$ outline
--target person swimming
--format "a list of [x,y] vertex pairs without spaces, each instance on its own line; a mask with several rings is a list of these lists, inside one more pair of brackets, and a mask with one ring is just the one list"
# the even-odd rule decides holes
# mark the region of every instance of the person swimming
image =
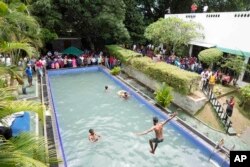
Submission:
[[125,99],[128,99],[129,98],[129,94],[124,90],[121,90],[116,93],[121,97]]
[[98,140],[101,136],[96,134],[93,129],[89,129],[89,133],[88,138],[90,142],[97,142]]
[[108,90],[108,86],[106,84],[105,89],[106,90]]

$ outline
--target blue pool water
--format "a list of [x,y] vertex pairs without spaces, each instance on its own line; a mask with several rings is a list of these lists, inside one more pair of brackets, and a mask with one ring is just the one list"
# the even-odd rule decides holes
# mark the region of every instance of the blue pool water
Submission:
[[[189,135],[183,128],[174,121],[165,126],[164,135],[165,137],[164,142],[160,143],[156,151],[155,155],[150,154],[148,140],[154,137],[153,133],[143,136],[136,136],[133,132],[140,132],[152,127],[152,117],[157,116],[163,121],[167,116],[148,104],[135,93],[130,91],[132,95],[129,100],[125,100],[117,96],[117,91],[126,88],[116,82],[102,71],[75,72],[79,70],[73,70],[53,71],[49,72],[49,81],[57,120],[65,158],[65,165],[71,167],[152,167],[174,167],[172,166],[185,167],[202,166],[206,167],[215,166],[210,161],[215,160],[224,166],[228,166],[227,162],[220,161],[217,155],[212,155],[211,160],[209,158],[211,151],[205,147],[203,142],[197,142],[193,135]],[[87,138],[89,128],[95,129],[97,133],[101,135],[101,140],[96,143],[90,143]],[[104,88],[105,84],[109,86],[109,91],[105,93]]]

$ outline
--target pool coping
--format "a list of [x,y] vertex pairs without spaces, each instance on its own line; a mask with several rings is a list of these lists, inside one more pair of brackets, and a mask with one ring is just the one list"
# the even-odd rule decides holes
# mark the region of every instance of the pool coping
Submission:
[[[60,154],[62,158],[64,162],[64,166],[67,167],[67,164],[61,137],[59,130],[59,128],[56,111],[56,107],[54,104],[53,95],[50,88],[50,83],[49,76],[65,74],[66,73],[75,73],[87,71],[101,71],[109,78],[132,95],[141,103],[145,104],[151,110],[162,118],[166,118],[170,117],[166,114],[170,112],[169,111],[156,104],[151,104],[153,103],[146,99],[150,97],[144,98],[143,93],[138,90],[134,90],[133,88],[122,81],[117,77],[112,76],[107,68],[100,66],[90,66],[92,67],[75,68],[55,70],[49,70],[46,75],[46,81],[49,88],[47,89],[48,93],[49,102],[52,110],[53,126],[55,139],[55,143],[59,143],[56,147]],[[213,154],[213,158],[218,165],[229,166],[229,162],[227,158],[227,150],[222,148],[223,155],[215,150],[214,149],[215,143],[210,140],[210,139],[203,135],[195,129],[191,127],[178,117],[173,120],[168,124],[174,124],[174,128],[185,138],[195,145],[205,153],[210,154],[209,161]]]

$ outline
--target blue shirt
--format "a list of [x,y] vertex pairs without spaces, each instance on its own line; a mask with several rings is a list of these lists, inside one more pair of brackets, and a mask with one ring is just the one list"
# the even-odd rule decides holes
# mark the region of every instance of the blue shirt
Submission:
[[28,76],[32,77],[32,68],[31,67],[27,67],[25,71],[27,75]]

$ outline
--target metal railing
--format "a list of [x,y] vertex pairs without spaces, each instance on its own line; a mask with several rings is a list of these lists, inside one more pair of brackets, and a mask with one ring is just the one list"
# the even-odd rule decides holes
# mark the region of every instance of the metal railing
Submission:
[[227,114],[224,110],[223,105],[222,106],[213,92],[214,91],[210,90],[207,84],[203,84],[202,89],[203,93],[208,97],[209,101],[212,105],[216,112],[218,117],[219,117],[222,124],[223,124],[227,134],[228,132],[229,134],[229,128],[232,127],[232,122]]

